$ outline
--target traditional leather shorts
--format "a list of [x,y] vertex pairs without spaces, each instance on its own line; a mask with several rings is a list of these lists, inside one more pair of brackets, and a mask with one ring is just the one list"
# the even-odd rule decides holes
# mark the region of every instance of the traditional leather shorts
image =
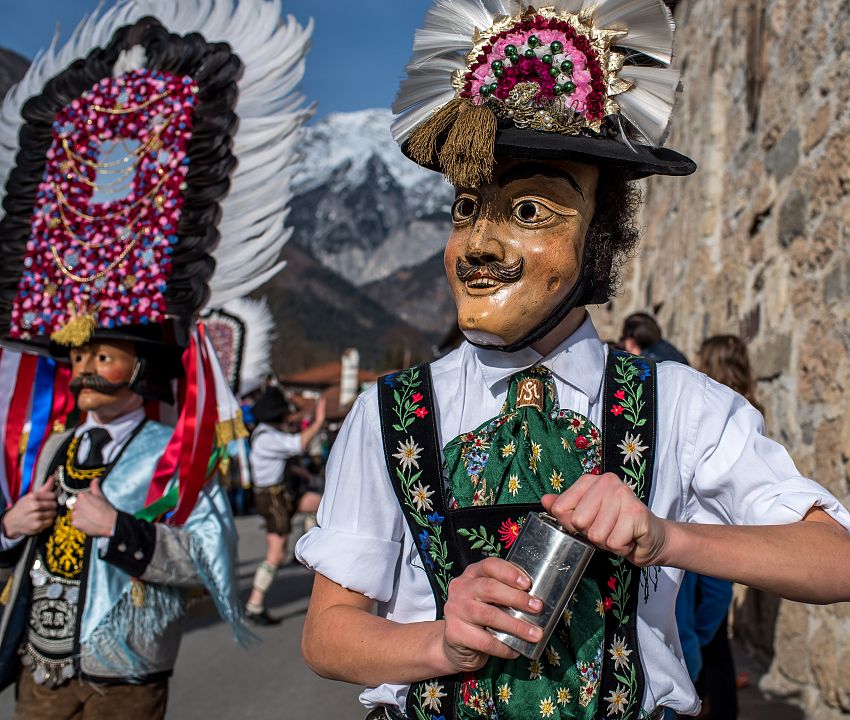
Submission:
[[291,532],[291,520],[295,510],[295,502],[288,488],[283,483],[267,487],[254,487],[254,502],[256,510],[265,521],[266,532],[284,536]]

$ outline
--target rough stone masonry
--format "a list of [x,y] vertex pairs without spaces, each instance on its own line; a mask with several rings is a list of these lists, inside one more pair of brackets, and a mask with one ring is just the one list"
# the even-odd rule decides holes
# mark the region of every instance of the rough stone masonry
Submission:
[[[623,316],[633,310],[656,311],[666,336],[693,358],[702,339],[716,333],[739,333],[747,339],[758,380],[758,399],[765,409],[767,432],[790,449],[800,471],[826,486],[844,502],[850,501],[850,229],[850,0],[682,0],[676,8],[678,56],[685,87],[668,145],[693,157],[701,167],[692,179],[654,178],[645,187],[644,233],[639,256],[632,261],[620,298],[594,314],[603,337],[617,337]],[[813,720],[829,720],[850,715],[850,605],[818,607],[783,602],[743,589],[737,594],[736,629],[754,649],[772,660],[764,688],[797,700]],[[836,572],[848,572],[848,560],[836,558]]]

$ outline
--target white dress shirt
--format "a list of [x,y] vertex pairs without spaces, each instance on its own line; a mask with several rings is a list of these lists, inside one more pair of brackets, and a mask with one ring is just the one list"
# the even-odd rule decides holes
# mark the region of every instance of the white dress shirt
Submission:
[[74,436],[81,439],[77,449],[76,460],[80,463],[84,463],[88,456],[90,449],[89,439],[86,433],[90,430],[96,428],[103,428],[109,433],[110,439],[104,446],[102,450],[102,456],[105,463],[109,464],[114,461],[134,431],[146,417],[144,407],[140,407],[109,423],[103,423],[98,420],[94,413],[88,413],[85,421],[75,429]]
[[[781,524],[799,521],[814,506],[820,506],[850,531],[850,515],[826,489],[800,475],[784,448],[763,435],[763,417],[741,396],[682,363],[666,362],[658,365],[657,448],[649,507],[656,516],[684,522],[716,524]],[[357,399],[334,445],[328,462],[326,488],[318,515],[319,524],[298,542],[298,560],[344,587],[377,600],[379,616],[404,623],[435,619],[435,602],[416,547],[394,493],[383,456],[376,387]],[[506,397],[510,375],[540,362],[553,373],[560,407],[582,413],[600,428],[603,410],[602,388],[607,351],[588,317],[580,328],[545,359],[530,348],[512,354],[479,349],[466,343],[432,365],[436,417],[441,446],[497,415]],[[685,714],[696,714],[700,704],[683,661],[673,609],[683,570],[660,567],[657,590],[650,593],[648,604],[640,599],[636,629],[647,680],[643,706],[649,712],[661,705]],[[365,690],[359,698],[366,707],[382,704],[404,707],[408,686],[387,684]]]
[[303,451],[300,434],[294,433],[285,433],[264,422],[257,426],[251,438],[249,460],[253,485],[259,488],[270,487],[282,483],[287,460],[301,455]]

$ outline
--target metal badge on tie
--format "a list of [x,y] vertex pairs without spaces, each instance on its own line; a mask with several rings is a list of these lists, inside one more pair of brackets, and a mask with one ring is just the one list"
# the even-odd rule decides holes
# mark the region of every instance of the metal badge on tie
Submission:
[[584,539],[566,532],[554,518],[544,513],[530,513],[506,558],[526,573],[532,582],[529,593],[543,601],[543,610],[537,615],[529,614],[510,608],[505,609],[508,614],[542,628],[543,636],[539,642],[532,643],[508,634],[490,629],[491,633],[502,642],[531,660],[538,660],[544,651],[595,550],[594,546]]

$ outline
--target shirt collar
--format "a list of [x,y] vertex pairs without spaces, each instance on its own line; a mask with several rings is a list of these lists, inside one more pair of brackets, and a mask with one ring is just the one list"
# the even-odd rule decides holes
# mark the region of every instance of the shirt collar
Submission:
[[111,440],[109,440],[117,445],[122,445],[136,428],[145,418],[145,412],[144,407],[140,407],[120,417],[109,423],[102,423],[98,421],[93,413],[88,413],[86,421],[76,428],[75,433],[75,437],[80,437],[87,431],[93,428],[98,427],[104,428],[109,432]]
[[606,348],[599,338],[589,314],[585,314],[585,319],[576,331],[567,338],[545,358],[529,347],[511,354],[472,346],[475,359],[484,381],[491,390],[499,383],[515,373],[537,364],[543,365],[562,381],[572,386],[588,397],[591,402],[595,402],[600,392],[605,369]]

